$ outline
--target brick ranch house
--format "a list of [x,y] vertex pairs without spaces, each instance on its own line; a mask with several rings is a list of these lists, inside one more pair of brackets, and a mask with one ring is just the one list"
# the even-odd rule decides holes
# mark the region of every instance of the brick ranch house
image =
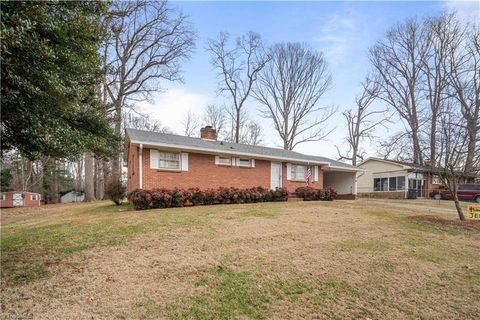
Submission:
[[[382,198],[393,198],[402,199],[407,198],[409,188],[417,191],[418,197],[428,197],[431,191],[439,189],[442,184],[440,177],[436,173],[438,169],[427,165],[420,165],[407,162],[383,159],[371,157],[362,162],[357,166],[364,171],[357,174],[358,188],[358,196],[370,196]],[[464,176],[462,183],[473,183],[475,177]]]
[[356,173],[360,170],[352,166],[341,162],[318,156],[307,155],[292,151],[274,148],[218,141],[215,129],[208,126],[201,129],[200,138],[131,129],[125,129],[125,163],[128,168],[128,187],[129,191],[136,189],[169,188],[184,188],[197,187],[201,189],[224,187],[245,188],[259,186],[270,188],[283,187],[292,192],[297,188],[306,185],[305,178],[305,172],[309,166],[312,171],[312,187],[317,188],[332,187],[339,193],[339,198],[350,199],[355,199],[356,191]]

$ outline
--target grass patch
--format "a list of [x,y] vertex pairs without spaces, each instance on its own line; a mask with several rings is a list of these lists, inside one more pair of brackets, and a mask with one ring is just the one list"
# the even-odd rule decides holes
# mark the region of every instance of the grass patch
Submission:
[[428,240],[422,237],[412,237],[408,239],[407,238],[406,243],[409,245],[415,247],[419,247],[427,245],[429,242]]
[[370,216],[376,217],[389,218],[396,218],[396,216],[390,212],[384,211],[367,211],[366,214]]
[[277,215],[278,215],[278,210],[274,209],[273,208],[268,210],[256,208],[251,208],[253,209],[249,209],[239,212],[240,215],[247,217],[273,217]]
[[[242,317],[255,318],[264,318],[263,312],[269,301],[268,297],[262,289],[258,285],[251,273],[247,272],[239,272],[224,268],[217,268],[213,270],[208,278],[202,278],[195,283],[196,286],[208,284],[211,289],[207,294],[196,295],[182,299],[166,307],[168,317],[172,319],[230,319]],[[148,313],[152,317],[157,316],[151,313],[151,308]]]
[[369,251],[378,252],[387,251],[391,249],[391,245],[387,242],[380,240],[370,240],[366,241],[350,240],[338,242],[336,244],[336,248],[341,251],[348,251],[365,250]]
[[189,227],[194,225],[198,222],[199,216],[192,214],[180,214],[176,212],[161,212],[154,210],[143,212],[125,212],[130,206],[101,205],[94,207],[89,211],[83,210],[72,216],[69,222],[53,224],[25,224],[13,223],[2,226],[1,235],[1,249],[2,279],[5,283],[16,284],[30,282],[48,276],[48,269],[45,264],[48,260],[57,259],[64,259],[96,246],[113,246],[123,244],[136,235],[165,227]]
[[455,250],[449,249],[442,247],[435,247],[433,248],[425,248],[417,249],[413,251],[407,253],[408,257],[421,261],[432,262],[430,263],[440,264],[449,262],[453,262],[457,263],[459,262],[468,263],[479,258],[475,255],[473,253],[459,250]]
[[315,278],[313,279],[291,279],[277,283],[276,285],[277,289],[281,294],[276,297],[279,299],[284,299],[292,302],[296,302],[302,299],[311,301],[315,304],[323,304],[342,297],[351,298],[359,297],[360,293],[344,280],[339,280],[331,277],[324,279]]
[[426,224],[419,222],[406,221],[403,225],[408,229],[417,231],[423,233],[428,233],[440,235],[459,235],[461,232],[458,230],[452,228],[446,227],[442,227],[434,226]]

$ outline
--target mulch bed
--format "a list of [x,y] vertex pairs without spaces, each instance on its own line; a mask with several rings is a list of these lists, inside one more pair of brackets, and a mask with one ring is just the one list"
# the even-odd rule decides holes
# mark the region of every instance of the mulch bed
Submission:
[[415,222],[426,224],[442,228],[443,227],[447,227],[465,230],[478,231],[480,232],[480,221],[474,220],[466,220],[466,221],[446,219],[437,216],[431,215],[421,215],[417,216],[408,217]]

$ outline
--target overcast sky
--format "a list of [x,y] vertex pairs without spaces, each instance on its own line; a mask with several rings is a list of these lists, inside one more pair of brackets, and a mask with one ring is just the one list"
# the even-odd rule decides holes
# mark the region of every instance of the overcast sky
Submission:
[[[456,10],[462,19],[480,19],[480,2],[457,1],[443,2],[435,1],[419,2],[252,2],[188,2],[178,1],[170,3],[188,15],[197,33],[196,49],[190,60],[183,65],[185,83],[165,83],[161,84],[166,91],[155,95],[150,103],[141,103],[140,108],[180,135],[182,129],[181,122],[185,114],[189,111],[199,115],[207,104],[221,104],[229,98],[217,95],[218,81],[210,63],[210,58],[205,49],[207,39],[216,37],[220,31],[228,31],[234,38],[251,30],[258,32],[268,44],[285,41],[296,41],[305,42],[315,49],[323,52],[326,56],[333,79],[333,86],[319,103],[323,105],[337,105],[340,112],[328,124],[333,131],[326,141],[310,142],[296,146],[295,151],[334,158],[338,156],[334,145],[345,147],[342,140],[346,133],[346,125],[340,111],[355,107],[354,100],[360,89],[360,83],[371,69],[368,60],[368,49],[377,41],[383,38],[386,31],[393,25],[409,17],[434,15],[446,9]],[[280,146],[281,144],[268,119],[261,119],[258,110],[263,107],[251,98],[246,105],[250,117],[261,123],[264,129],[264,146]],[[385,138],[402,127],[401,121],[397,121],[387,130],[379,130],[376,135]],[[375,156],[375,143],[364,146],[370,156]]]

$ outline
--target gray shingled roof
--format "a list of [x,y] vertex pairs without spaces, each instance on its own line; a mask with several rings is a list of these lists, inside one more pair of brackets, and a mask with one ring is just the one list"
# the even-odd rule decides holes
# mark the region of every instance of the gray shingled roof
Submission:
[[189,137],[171,134],[139,130],[127,128],[126,133],[130,140],[146,144],[163,144],[176,145],[196,149],[196,148],[207,149],[221,153],[222,152],[233,153],[233,152],[253,154],[263,157],[272,157],[290,159],[296,159],[308,161],[323,162],[330,163],[330,165],[340,167],[347,169],[355,169],[355,167],[336,160],[318,156],[307,155],[292,151],[276,148],[257,146],[221,141],[212,141],[199,138]]

